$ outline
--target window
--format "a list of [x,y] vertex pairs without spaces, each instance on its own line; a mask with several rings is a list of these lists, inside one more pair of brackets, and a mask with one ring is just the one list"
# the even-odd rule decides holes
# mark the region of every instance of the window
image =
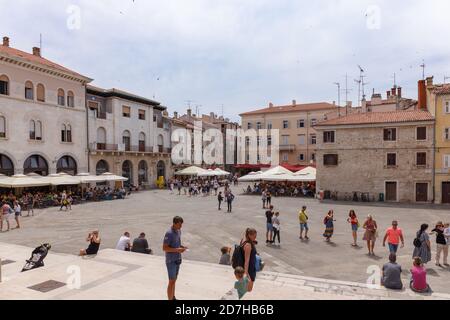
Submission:
[[29,124],[29,138],[30,140],[34,140],[35,138],[36,129],[35,125],[35,121],[33,120],[31,120]]
[[57,100],[58,105],[63,106],[65,106],[65,94],[63,89],[58,89],[58,93]]
[[425,152],[417,152],[416,157],[416,165],[419,166],[426,166],[427,162],[427,153]]
[[258,130],[262,128],[261,122],[257,122],[256,126]]
[[0,94],[5,95],[9,95],[9,78],[5,75],[1,75],[0,78]]
[[323,164],[326,166],[337,166],[338,164],[338,155],[336,154],[324,154],[323,159]]
[[31,120],[29,124],[29,136],[30,140],[42,140],[42,125],[41,121],[37,121]]
[[326,143],[334,143],[335,141],[335,132],[333,131],[325,131],[323,134],[323,142]]
[[315,153],[312,153],[311,156],[311,160],[314,161],[316,160]]
[[317,121],[318,120],[314,118],[312,119],[311,120],[311,126],[312,126],[316,125]]
[[140,120],[145,120],[145,110],[139,109],[139,113],[138,116]]
[[248,137],[246,137],[245,140],[246,146],[249,146],[250,142],[250,138]]
[[139,135],[139,151],[141,152],[145,152],[145,135],[142,131]]
[[31,81],[27,81],[25,84],[25,99],[32,100],[34,100],[34,92],[33,85]]
[[6,121],[5,117],[1,116],[0,117],[0,138],[5,138],[6,136]]
[[305,124],[304,119],[301,119],[297,120],[297,128],[304,128]]
[[427,128],[425,127],[417,127],[416,134],[416,139],[419,140],[427,140]]
[[305,159],[304,154],[302,153],[300,154],[299,155],[298,160],[300,161],[304,161]]
[[68,91],[67,98],[67,106],[73,108],[75,107],[74,100],[74,95],[72,91]]
[[38,84],[37,87],[37,100],[41,102],[45,102],[45,89],[43,85],[42,84]]
[[272,122],[268,122],[267,125],[267,129],[272,129]]
[[283,129],[288,129],[289,127],[289,121],[287,120],[283,120]]
[[396,141],[396,128],[388,128],[383,130],[383,137],[384,141]]
[[450,155],[444,155],[444,168],[446,169],[450,168]]
[[125,151],[130,151],[131,149],[131,136],[129,131],[127,130],[126,129],[123,133],[123,139],[122,141],[124,145],[125,149]]
[[282,143],[280,144],[284,145],[288,145],[289,143],[289,135],[284,135],[280,138],[282,138]]
[[61,141],[63,142],[67,142],[66,137],[66,125],[64,124],[62,124],[61,129]]
[[316,144],[316,134],[311,134],[310,136],[311,144]]
[[282,158],[283,161],[286,162],[288,161],[288,154],[287,153],[283,153]]
[[252,127],[252,125],[249,121],[247,124],[247,129],[251,129]]
[[129,119],[131,115],[131,111],[129,106],[122,106],[122,111],[123,117],[128,117]]
[[153,115],[153,122],[157,122],[157,118],[156,115]]
[[42,140],[42,125],[41,121],[36,121],[36,140]]
[[388,167],[391,166],[395,166],[397,165],[396,160],[397,154],[395,153],[387,153],[387,160],[386,164]]
[[96,149],[99,150],[106,150],[107,145],[106,144],[106,131],[103,127],[99,127],[97,130],[97,144]]
[[446,101],[445,104],[445,113],[450,113],[450,101]]
[[445,132],[444,134],[445,140],[450,140],[450,128],[445,128]]
[[305,135],[303,133],[302,135],[298,135],[298,142],[300,145],[304,145],[306,141]]
[[71,127],[71,125],[67,125],[67,129],[66,134],[67,142],[72,142]]

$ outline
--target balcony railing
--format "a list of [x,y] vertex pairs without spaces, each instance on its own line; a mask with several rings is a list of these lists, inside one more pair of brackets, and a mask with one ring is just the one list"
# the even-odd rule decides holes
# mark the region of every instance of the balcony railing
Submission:
[[95,144],[91,144],[91,151],[118,151],[118,145],[116,144],[97,143],[95,143],[97,144],[93,143]]
[[296,146],[293,144],[280,144],[279,146],[279,150],[282,151],[294,151]]

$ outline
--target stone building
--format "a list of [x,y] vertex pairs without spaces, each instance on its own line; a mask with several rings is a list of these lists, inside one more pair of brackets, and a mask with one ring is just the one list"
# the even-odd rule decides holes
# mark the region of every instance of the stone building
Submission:
[[88,129],[90,174],[100,174],[107,171],[130,178],[125,184],[145,186],[154,186],[158,177],[162,176],[166,179],[172,175],[170,156],[170,122],[165,112],[166,108],[158,102],[117,89],[103,89],[89,85],[87,89],[86,100],[88,112]]
[[351,200],[356,191],[360,200],[362,192],[366,198],[378,201],[381,193],[382,200],[396,202],[431,202],[433,198],[433,152],[434,118],[427,110],[402,110],[401,111],[356,113],[322,122],[316,125],[317,135],[317,190],[323,190],[327,196],[337,194],[337,198]]
[[42,57],[39,48],[33,48],[31,54],[11,47],[9,37],[4,37],[3,42],[0,46],[0,173],[8,175],[36,173],[43,176],[64,171],[70,174],[75,174],[88,171],[87,133],[85,99],[85,85],[93,80]]

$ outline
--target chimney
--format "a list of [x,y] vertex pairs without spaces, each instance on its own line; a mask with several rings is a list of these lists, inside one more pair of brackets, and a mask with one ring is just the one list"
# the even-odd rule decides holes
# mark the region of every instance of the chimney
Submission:
[[435,77],[427,77],[426,80],[426,85],[427,87],[432,86],[433,86],[433,78]]
[[192,115],[192,110],[191,109],[187,109],[187,113],[188,117],[191,117]]
[[402,89],[403,88],[399,87],[397,89],[397,95],[400,99],[402,96]]
[[40,57],[41,56],[40,52],[40,48],[37,47],[33,47],[32,50],[33,55]]
[[296,106],[297,102],[296,104],[296,100],[292,100],[292,105],[295,106]]
[[9,47],[9,37],[5,37],[7,36],[3,37],[3,46]]
[[269,104],[269,108],[273,108],[273,103],[271,101]]
[[214,112],[210,112],[210,119],[213,120],[215,119],[215,115]]
[[396,96],[396,87],[393,87],[391,90],[391,94],[392,96]]
[[173,114],[173,118],[176,119],[178,118],[178,112],[174,111]]
[[418,109],[421,110],[426,110],[427,108],[427,98],[426,89],[425,80],[419,80],[418,83]]

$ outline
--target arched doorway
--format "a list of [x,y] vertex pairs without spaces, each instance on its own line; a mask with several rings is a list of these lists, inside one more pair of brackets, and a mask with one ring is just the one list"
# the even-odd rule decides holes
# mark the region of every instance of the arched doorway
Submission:
[[101,160],[97,162],[96,167],[96,175],[100,175],[106,172],[109,172],[109,167],[108,163],[104,160]]
[[162,160],[157,163],[157,178],[160,178],[158,177],[163,176],[165,180],[166,177],[165,176],[165,165],[164,160],[163,162]]
[[128,178],[128,180],[123,183],[127,186],[128,186],[133,184],[132,165],[131,161],[127,160],[123,162],[122,167],[122,176]]
[[13,163],[10,158],[3,154],[0,154],[0,174],[7,175],[5,176],[10,176],[14,175],[14,168]]
[[57,173],[64,172],[71,175],[76,175],[77,173],[77,166],[76,162],[74,158],[70,156],[63,156],[58,160],[57,165]]
[[38,155],[32,155],[26,159],[24,163],[24,174],[35,173],[43,176],[47,176],[48,174],[48,166],[47,162],[42,156]]
[[141,185],[148,182],[148,169],[147,162],[143,160],[142,159],[139,163],[138,168],[138,184]]

